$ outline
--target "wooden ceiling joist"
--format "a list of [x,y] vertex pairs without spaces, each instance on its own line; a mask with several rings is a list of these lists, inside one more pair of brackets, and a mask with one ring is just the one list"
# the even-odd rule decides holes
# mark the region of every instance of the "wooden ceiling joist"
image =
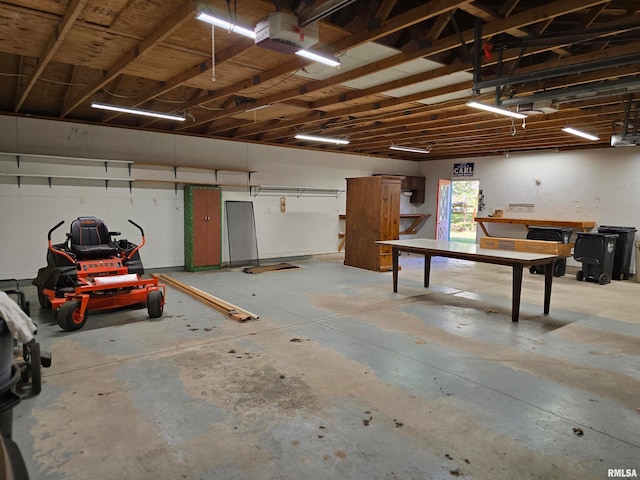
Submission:
[[62,113],[61,118],[67,116],[100,89],[107,85],[125,70],[129,64],[147,53],[170,35],[186,21],[192,18],[195,12],[195,3],[189,0],[176,12],[159,28],[155,30],[154,34],[147,38],[139,45],[121,57],[108,71],[104,73],[102,80],[88,88],[75,99],[65,109]]
[[[255,46],[254,41],[216,27],[214,44],[208,25],[195,20],[196,5],[190,0],[168,0],[161,2],[110,2],[108,10],[88,8],[88,0],[11,2],[0,2],[0,115],[25,115],[232,140],[419,161],[479,155],[508,150],[545,148],[553,141],[561,148],[608,148],[610,128],[624,113],[622,91],[633,93],[636,87],[639,10],[628,3],[603,0],[506,0],[430,0],[426,1],[368,0],[315,2],[314,12],[322,13],[315,49],[330,53],[354,50],[344,61],[343,71],[329,69],[299,57]],[[541,115],[529,114],[524,131],[518,122],[468,108],[465,103],[482,84],[472,82],[472,72],[491,82],[499,75],[500,82],[486,83],[478,100],[514,108],[525,100],[551,102],[557,111]],[[166,120],[141,119],[130,114],[106,113],[89,108],[91,100],[109,95],[119,104],[134,107],[189,112],[187,122],[177,125]],[[285,1],[245,0],[238,5],[238,21],[251,26],[273,11],[301,11],[305,6]],[[292,133],[301,130],[351,138],[350,145],[336,147],[296,141]],[[389,141],[437,143],[428,156],[388,151]],[[476,73],[463,51],[476,41],[474,25],[481,23],[482,46],[489,44]],[[598,133],[602,138],[594,144],[557,132],[562,121]],[[226,0],[207,0],[211,6],[226,9]],[[326,14],[326,6],[339,11]]]
[[86,5],[89,0],[72,0],[59,24],[50,38],[42,54],[37,61],[37,67],[31,75],[15,107],[14,111],[18,113],[44,70],[66,37],[72,26]]

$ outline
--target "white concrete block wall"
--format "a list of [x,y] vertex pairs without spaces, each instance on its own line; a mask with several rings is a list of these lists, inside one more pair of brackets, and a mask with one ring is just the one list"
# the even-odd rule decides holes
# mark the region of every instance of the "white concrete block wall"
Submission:
[[[486,209],[481,213],[484,217],[496,209],[502,209],[507,217],[577,220],[594,220],[597,226],[602,225],[630,226],[640,230],[640,147],[613,148],[564,152],[530,153],[511,153],[508,157],[502,156],[465,159],[464,162],[475,162],[475,175],[469,179],[478,180],[485,197]],[[427,192],[436,192],[438,179],[452,179],[453,164],[457,161],[422,162],[419,167],[419,175],[427,176]],[[528,231],[521,225],[487,224],[491,235],[524,238]],[[528,213],[508,211],[509,204],[535,204],[534,212]],[[425,211],[435,212],[435,194],[425,204]],[[569,258],[569,265],[581,265]],[[635,270],[632,256],[631,272]],[[640,239],[637,232],[635,239]]]
[[[199,138],[16,117],[0,117],[0,151],[119,160],[159,164],[155,167],[145,167],[144,178],[170,179],[174,173],[168,166],[183,162],[208,171],[185,170],[180,178],[206,178],[213,182],[213,169],[220,168],[255,170],[251,177],[252,184],[346,189],[345,178],[382,173],[416,176],[418,165],[414,162],[373,158]],[[33,278],[45,261],[47,231],[60,220],[67,221],[54,235],[54,241],[63,241],[71,220],[81,215],[94,215],[104,220],[111,230],[121,231],[125,237],[135,242],[139,237],[137,230],[126,221],[130,218],[143,226],[148,243],[141,252],[145,268],[183,266],[183,199],[181,187],[176,193],[172,183],[134,183],[131,193],[127,182],[110,182],[107,190],[104,181],[53,179],[51,189],[46,178],[22,178],[19,189],[15,177],[0,176],[0,243],[4,252],[0,260],[0,278]],[[344,231],[344,224],[338,220],[338,213],[345,213],[346,197],[344,193],[338,197],[286,197],[286,213],[280,212],[280,196],[251,196],[246,188],[224,187],[222,199],[254,202],[259,255],[261,259],[335,252],[339,243],[338,232]],[[74,167],[51,160],[48,165],[29,166],[52,176],[58,171],[68,174]],[[218,181],[226,183],[247,183],[246,173],[218,172]],[[86,176],[112,175],[104,172],[103,162],[77,167]],[[15,173],[15,160],[0,157],[0,173]],[[227,261],[229,252],[223,207],[223,262]],[[408,199],[403,199],[402,212],[428,211],[409,204]],[[141,169],[134,163],[131,175],[134,179]],[[123,177],[122,166],[108,168],[117,170],[117,177]],[[21,162],[21,169],[27,168],[26,162]]]
[[[339,188],[346,188],[345,178],[382,173],[425,176],[427,180],[425,204],[413,206],[405,196],[401,200],[401,212],[406,213],[431,213],[431,217],[418,234],[424,237],[434,238],[437,182],[439,178],[452,179],[453,161],[427,161],[419,163],[226,141],[17,117],[0,116],[0,151],[121,160],[159,164],[150,175],[165,179],[173,173],[168,166],[181,162],[207,169],[223,168],[257,170],[250,179],[253,184]],[[138,232],[125,221],[130,217],[145,227],[148,242],[142,253],[146,268],[179,266],[183,264],[183,191],[174,192],[173,184],[135,183],[131,194],[127,183],[113,181],[106,190],[103,182],[54,179],[50,189],[46,179],[22,179],[22,187],[17,189],[15,177],[0,177],[0,243],[4,251],[0,261],[0,277],[32,278],[44,263],[47,230],[61,219],[69,222],[79,215],[95,215],[105,220],[109,226],[135,241]],[[475,162],[475,177],[485,194],[486,212],[502,208],[507,216],[515,216],[593,220],[598,224],[633,226],[640,229],[640,148],[612,148],[606,149],[530,154],[511,153],[509,157],[486,157],[463,160]],[[345,229],[337,214],[344,213],[346,194],[336,198],[286,197],[287,211],[281,214],[279,196],[251,196],[245,188],[223,188],[223,200],[254,201],[260,258],[280,257],[335,252],[338,244],[337,233]],[[526,232],[521,226],[490,225],[492,234],[524,238]],[[247,181],[244,173],[219,172],[219,181],[234,183]],[[508,212],[509,203],[533,203],[536,211],[529,213]],[[223,261],[228,261],[228,246],[223,218]],[[99,163],[92,167],[82,167],[83,174],[104,167]],[[197,171],[183,175],[202,175]]]

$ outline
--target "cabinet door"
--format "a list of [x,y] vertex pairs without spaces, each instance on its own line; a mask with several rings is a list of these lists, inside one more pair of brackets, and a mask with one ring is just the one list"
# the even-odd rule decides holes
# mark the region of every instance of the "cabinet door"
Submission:
[[409,203],[418,204],[422,204],[425,200],[425,196],[426,178],[422,176],[411,177],[411,190],[414,191]]
[[220,265],[221,261],[221,245],[220,190],[208,189],[193,189],[193,266],[197,267],[204,266],[211,266]]
[[207,261],[206,265],[221,265],[221,190],[208,190],[207,203]]

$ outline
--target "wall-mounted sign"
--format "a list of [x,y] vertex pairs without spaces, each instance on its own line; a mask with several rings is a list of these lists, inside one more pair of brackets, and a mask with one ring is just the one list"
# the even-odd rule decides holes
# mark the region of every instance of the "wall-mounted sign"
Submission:
[[474,175],[474,163],[472,162],[470,163],[455,163],[453,169],[453,177],[470,177]]

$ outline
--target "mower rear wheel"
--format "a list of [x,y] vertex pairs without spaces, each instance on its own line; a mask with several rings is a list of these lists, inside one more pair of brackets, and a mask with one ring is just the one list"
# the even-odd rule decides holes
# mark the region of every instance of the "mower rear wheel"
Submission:
[[59,326],[66,331],[73,331],[82,328],[86,322],[87,318],[86,311],[83,317],[80,313],[80,301],[68,301],[60,307],[57,316],[57,321]]
[[47,309],[51,309],[51,303],[49,297],[45,294],[42,292],[43,288],[42,286],[38,286],[37,290],[39,303],[42,308]]
[[152,318],[157,318],[161,316],[163,312],[164,301],[162,291],[160,290],[153,290],[148,293],[147,300],[148,317]]

